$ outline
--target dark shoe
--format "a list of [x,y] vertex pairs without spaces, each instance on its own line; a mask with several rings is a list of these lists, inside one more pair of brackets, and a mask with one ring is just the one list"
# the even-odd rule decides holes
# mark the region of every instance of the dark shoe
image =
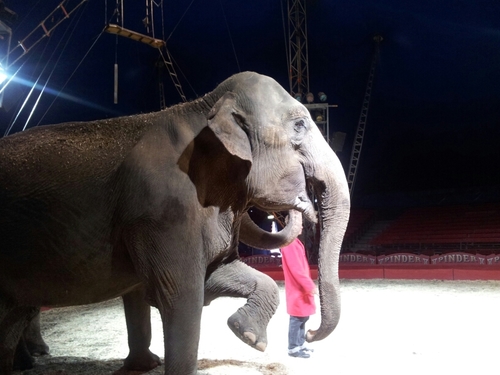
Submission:
[[301,349],[301,350],[294,352],[288,352],[289,356],[299,358],[310,358],[310,354],[306,352],[307,351]]

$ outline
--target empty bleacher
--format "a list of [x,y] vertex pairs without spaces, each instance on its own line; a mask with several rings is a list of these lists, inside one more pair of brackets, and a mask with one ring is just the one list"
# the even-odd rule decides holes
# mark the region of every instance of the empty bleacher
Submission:
[[343,251],[348,251],[353,244],[362,236],[373,222],[376,214],[376,210],[370,209],[359,209],[353,208],[350,213],[350,217],[344,238],[343,247]]
[[452,251],[465,251],[471,253],[492,254],[500,251],[500,204],[484,204],[476,205],[470,204],[468,205],[444,206],[411,208],[407,210],[400,216],[385,230],[370,241],[370,245],[380,254],[395,252],[413,252],[427,254],[437,254]]

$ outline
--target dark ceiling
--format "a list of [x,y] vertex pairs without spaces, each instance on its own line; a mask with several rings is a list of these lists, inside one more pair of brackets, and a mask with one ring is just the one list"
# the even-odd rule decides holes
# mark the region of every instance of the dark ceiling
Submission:
[[[339,106],[330,110],[330,132],[345,132],[348,137],[339,156],[347,169],[372,59],[375,34],[382,37],[354,195],[388,192],[500,187],[500,1],[425,0],[416,2],[389,0],[370,1],[364,0],[306,0],[310,86],[312,92],[324,91],[328,96],[328,102]],[[11,124],[34,80],[43,86],[49,77],[47,88],[27,127],[73,120],[86,120],[158,110],[160,105],[156,64],[159,59],[157,50],[138,42],[101,32],[117,1],[90,0],[11,68],[23,67],[20,73],[26,83],[17,82],[5,93],[5,107],[0,115],[2,133]],[[165,38],[186,97],[193,99],[209,91],[230,75],[240,71],[251,70],[272,76],[288,90],[286,42],[287,4],[285,0],[230,1],[226,0],[195,0],[191,1],[163,1],[163,16],[160,6],[155,6],[155,37]],[[61,1],[57,0],[5,0],[5,5],[19,15],[17,21],[10,21],[14,43],[28,35]],[[145,0],[124,1],[124,27],[143,33],[147,32],[141,21],[146,15]],[[164,84],[167,104],[171,105],[182,101],[171,81],[166,77]],[[113,104],[113,67],[116,59],[119,66],[119,104]],[[10,132],[21,131],[30,113],[24,109]],[[71,10],[81,0],[66,0],[66,6]],[[33,108],[34,99],[29,100],[26,108]],[[63,91],[55,102],[55,93]]]

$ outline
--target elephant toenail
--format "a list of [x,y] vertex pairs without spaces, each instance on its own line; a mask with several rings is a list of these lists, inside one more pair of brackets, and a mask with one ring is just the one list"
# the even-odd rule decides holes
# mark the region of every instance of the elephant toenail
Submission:
[[262,352],[264,352],[267,346],[267,344],[262,342],[260,342],[255,345],[255,347],[256,349]]
[[256,335],[254,333],[250,332],[244,332],[244,336],[250,343],[254,344],[256,341]]

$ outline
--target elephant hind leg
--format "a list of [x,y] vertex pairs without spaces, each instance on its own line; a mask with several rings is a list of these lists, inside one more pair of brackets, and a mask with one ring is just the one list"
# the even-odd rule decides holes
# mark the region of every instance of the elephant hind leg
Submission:
[[221,265],[210,276],[205,285],[205,305],[208,305],[213,299],[223,296],[247,298],[247,303],[236,311],[228,320],[228,325],[235,335],[248,345],[260,351],[264,351],[267,346],[267,326],[271,318],[274,314],[279,303],[279,291],[276,283],[268,276],[248,266],[239,260],[236,260],[230,263]]
[[[34,307],[18,306],[13,306],[8,304],[4,301],[0,300],[0,375],[4,375],[11,374],[14,367],[21,369],[28,369],[33,367],[33,360],[27,350],[24,339],[16,356],[16,351],[23,332],[25,328],[28,324],[38,312],[38,308]],[[14,363],[15,357],[17,361]]]
[[30,352],[26,342],[23,336],[21,336],[15,350],[13,365],[13,370],[25,370],[32,369],[34,365],[35,361]]
[[49,347],[42,338],[40,328],[40,309],[38,309],[38,312],[34,318],[30,321],[28,325],[24,331],[23,336],[28,352],[33,356],[40,356],[49,354]]

